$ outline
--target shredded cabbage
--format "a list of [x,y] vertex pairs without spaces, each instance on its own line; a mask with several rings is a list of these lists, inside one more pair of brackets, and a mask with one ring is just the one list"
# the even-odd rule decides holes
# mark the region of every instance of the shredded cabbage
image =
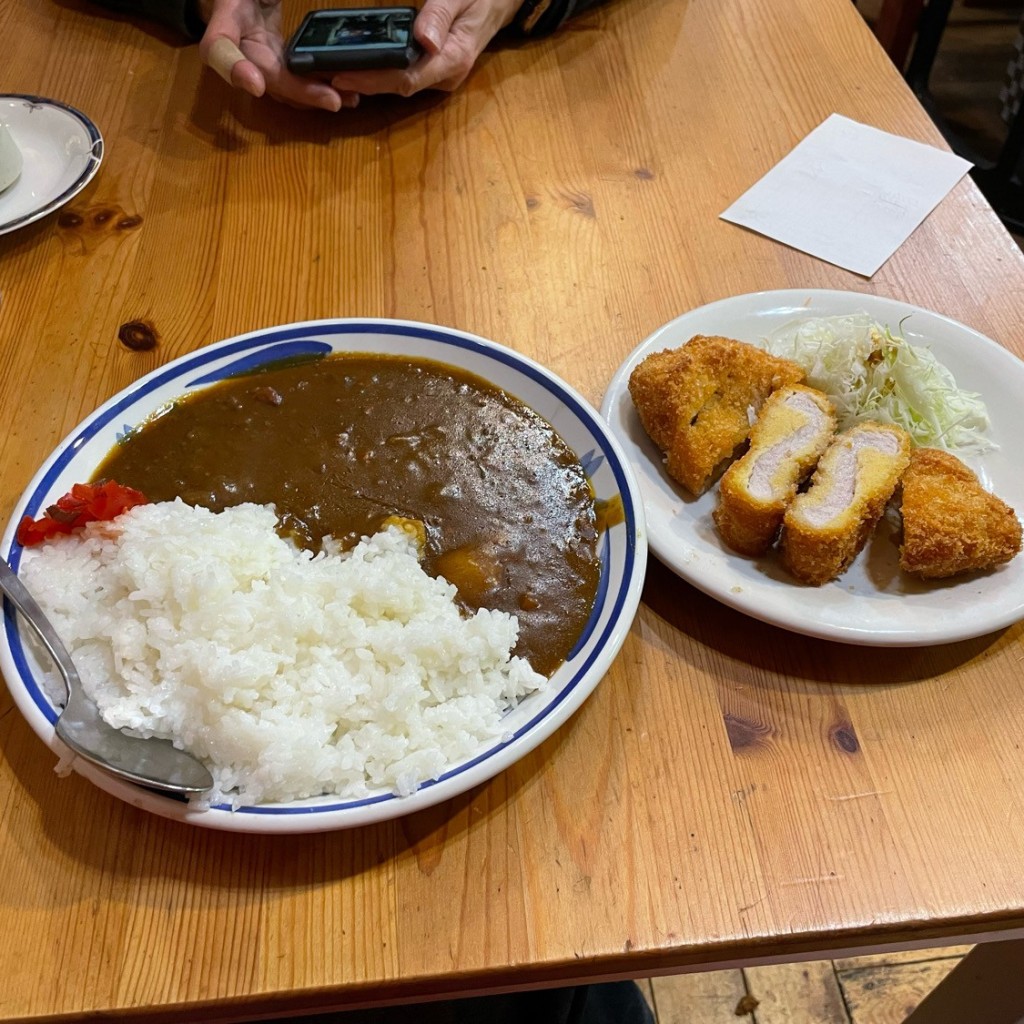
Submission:
[[896,424],[907,430],[916,444],[978,454],[997,447],[984,434],[990,424],[985,406],[977,394],[960,389],[950,371],[926,348],[912,345],[865,313],[802,319],[786,324],[764,339],[766,348],[775,355],[795,361],[805,369],[809,385],[828,394],[835,404],[840,430],[862,420]]

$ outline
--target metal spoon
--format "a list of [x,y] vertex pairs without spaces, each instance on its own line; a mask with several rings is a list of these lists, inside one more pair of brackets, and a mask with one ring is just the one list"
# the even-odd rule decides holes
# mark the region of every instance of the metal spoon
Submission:
[[174,747],[169,740],[132,737],[112,727],[102,719],[96,706],[85,694],[80,678],[68,653],[53,627],[33,597],[4,560],[0,558],[0,588],[33,629],[51,656],[62,676],[68,693],[66,704],[56,723],[55,732],[76,754],[109,773],[135,783],[165,791],[184,795],[202,793],[212,788],[213,780],[209,770],[191,755]]

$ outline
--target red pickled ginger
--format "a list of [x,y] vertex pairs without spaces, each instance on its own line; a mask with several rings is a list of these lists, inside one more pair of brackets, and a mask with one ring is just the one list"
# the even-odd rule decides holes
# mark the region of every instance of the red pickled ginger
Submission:
[[148,499],[139,491],[108,479],[96,484],[76,484],[53,505],[49,506],[42,517],[36,520],[26,515],[19,524],[15,539],[23,546],[33,546],[55,535],[68,534],[92,521],[108,521],[135,506],[148,503]]

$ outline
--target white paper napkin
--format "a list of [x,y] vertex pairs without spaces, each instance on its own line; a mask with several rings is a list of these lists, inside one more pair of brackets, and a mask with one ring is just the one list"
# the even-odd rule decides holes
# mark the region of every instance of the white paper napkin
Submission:
[[833,114],[801,141],[797,146],[721,215],[722,219],[748,228],[868,278],[876,272],[972,166],[969,162],[954,154]]

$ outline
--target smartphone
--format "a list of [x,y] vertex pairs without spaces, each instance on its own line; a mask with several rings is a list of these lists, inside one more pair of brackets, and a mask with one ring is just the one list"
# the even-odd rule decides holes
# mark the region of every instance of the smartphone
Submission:
[[412,29],[418,9],[410,7],[386,7],[321,10],[308,13],[286,48],[286,64],[290,71],[299,74],[408,67],[419,55],[420,49],[413,36]]

